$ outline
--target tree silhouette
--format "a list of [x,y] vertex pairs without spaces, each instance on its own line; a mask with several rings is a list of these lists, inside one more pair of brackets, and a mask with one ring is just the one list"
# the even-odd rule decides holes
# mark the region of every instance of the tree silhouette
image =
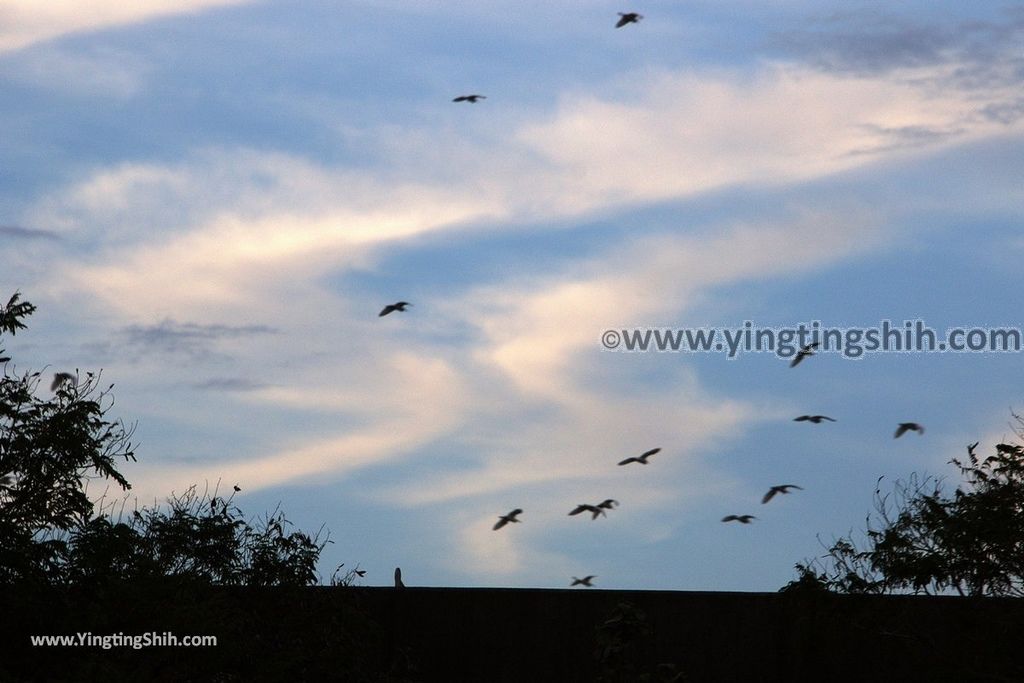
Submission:
[[[964,479],[951,496],[944,495],[941,479],[915,477],[897,483],[892,494],[884,494],[876,487],[874,520],[868,516],[865,548],[859,548],[851,535],[834,541],[824,557],[795,565],[799,576],[781,590],[826,590],[848,593],[954,593],[962,595],[1024,596],[1024,447],[997,443],[993,454],[981,459],[974,451],[976,444],[968,448],[967,458],[950,460]],[[1017,438],[1024,438],[1024,419],[1012,412]]]
[[[143,508],[126,514],[127,496],[114,503],[94,502],[87,493],[90,481],[113,481],[125,493],[132,487],[117,467],[120,462],[136,459],[131,437],[135,428],[107,418],[113,404],[111,385],[101,389],[99,374],[90,373],[54,384],[52,397],[39,398],[41,372],[9,374],[10,359],[0,350],[4,371],[0,381],[0,584],[98,584],[168,577],[214,585],[309,585],[317,582],[316,564],[327,541],[322,529],[314,535],[288,530],[290,524],[279,509],[259,520],[247,521],[230,497],[199,493],[195,487],[169,499],[167,508]],[[0,331],[12,334],[26,327],[23,320],[36,310],[16,292],[0,311]]]

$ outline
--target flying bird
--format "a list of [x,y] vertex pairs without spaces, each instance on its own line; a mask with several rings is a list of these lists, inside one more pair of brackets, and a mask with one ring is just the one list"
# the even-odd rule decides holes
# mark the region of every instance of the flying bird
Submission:
[[571,586],[575,586],[580,585],[588,587],[593,587],[592,580],[597,577],[594,575],[589,575],[582,578],[572,577],[573,581],[572,580]]
[[637,462],[644,465],[648,464],[647,460],[651,456],[659,452],[662,448],[654,448],[644,453],[637,457],[630,457],[623,460],[618,463],[619,466],[626,465],[633,462]]
[[71,373],[63,372],[54,373],[55,375],[50,387],[51,391],[56,392],[59,387],[65,382],[72,382],[76,379]]
[[619,504],[617,500],[611,499],[607,499],[597,505],[598,508],[608,509],[612,509]]
[[637,23],[644,17],[636,12],[624,13],[619,12],[620,19],[618,21],[615,27],[620,28],[631,23]]
[[361,578],[365,576],[367,572],[366,570],[356,569],[354,569],[353,572],[355,574],[359,577]]
[[379,314],[379,318],[385,316],[395,311],[405,312],[407,306],[411,306],[411,303],[403,301],[399,301],[399,302],[385,306]]
[[569,516],[574,516],[582,513],[583,512],[590,512],[592,515],[592,520],[596,520],[600,515],[604,515],[606,514],[602,506],[596,506],[588,504],[580,504],[567,515]]
[[794,421],[807,421],[811,422],[815,424],[820,424],[824,420],[835,422],[836,420],[828,416],[822,415],[802,415],[794,419]]
[[459,96],[452,100],[452,102],[464,102],[475,103],[481,99],[486,99],[486,96],[477,94],[473,94],[469,95]]
[[742,515],[729,515],[722,518],[722,522],[738,521],[743,524],[747,524],[751,523],[751,520],[756,519],[756,517],[748,514]]
[[920,434],[924,434],[924,427],[918,423],[910,422],[905,423],[900,423],[894,435],[894,438],[898,438],[908,431],[915,431]]
[[766,504],[768,502],[777,494],[788,494],[790,489],[794,489],[803,490],[801,486],[790,484],[778,485],[772,486],[762,499],[762,504]]
[[516,517],[524,511],[518,508],[513,510],[506,515],[500,516],[498,522],[493,526],[493,530],[498,530],[509,523],[519,523],[520,521]]
[[233,488],[234,492],[236,492],[236,493],[241,491],[241,489],[238,485],[234,485]]
[[980,442],[976,442],[967,446],[968,455],[972,458],[975,457],[975,450],[977,446],[978,446]]
[[820,344],[820,342],[813,342],[801,348],[790,363],[791,368],[797,365],[806,357],[814,355],[814,351]]

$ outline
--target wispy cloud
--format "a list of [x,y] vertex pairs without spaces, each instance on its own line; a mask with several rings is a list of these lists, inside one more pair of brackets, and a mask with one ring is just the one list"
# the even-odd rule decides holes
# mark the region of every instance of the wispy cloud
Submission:
[[267,386],[265,383],[256,381],[245,377],[217,377],[198,383],[194,383],[192,386],[197,389],[207,391],[240,392],[249,392],[261,389]]
[[67,34],[141,22],[155,18],[179,14],[189,14],[216,7],[242,4],[252,0],[144,0],[128,3],[111,0],[94,0],[84,3],[73,0],[50,0],[46,2],[37,2],[33,0],[4,0],[0,5],[0,53],[19,49],[35,43]]
[[923,67],[952,63],[961,63],[961,77],[971,75],[976,83],[980,77],[998,75],[1000,65],[1020,60],[1013,46],[1019,45],[1024,29],[1024,13],[1006,8],[1002,13],[1006,20],[1001,22],[980,20],[943,20],[937,17],[915,17],[871,9],[837,12],[806,25],[777,34],[771,42],[775,48],[821,69],[833,72],[874,75],[899,69]]
[[[209,150],[180,166],[130,165],[103,171],[38,204],[32,215],[35,224],[81,230],[103,237],[112,223],[127,231],[89,261],[67,266],[67,284],[127,311],[147,310],[161,316],[183,316],[200,309],[226,312],[280,297],[267,290],[370,263],[376,248],[446,229],[583,215],[635,203],[684,197],[739,184],[775,185],[808,180],[872,163],[1006,133],[1024,122],[984,115],[1019,99],[1017,88],[1003,87],[982,93],[938,86],[957,68],[949,64],[870,78],[831,74],[789,65],[765,65],[754,78],[728,73],[666,73],[622,83],[627,95],[613,101],[581,93],[566,96],[551,118],[521,123],[497,155],[508,161],[497,168],[480,160],[455,166],[419,149],[428,141],[415,134],[388,171],[359,171],[330,168],[288,155],[247,150]],[[164,226],[160,238],[130,226]],[[458,159],[494,155],[464,151]],[[180,205],[189,203],[191,215],[181,215]],[[440,174],[444,184],[422,180]],[[446,146],[433,137],[430,147]]]
[[29,240],[45,240],[58,241],[62,238],[55,232],[48,230],[35,229],[9,225],[0,225],[0,236],[16,239]]
[[278,333],[277,329],[264,325],[238,325],[182,323],[171,320],[165,320],[159,323],[148,325],[130,325],[123,329],[122,334],[126,344],[134,350],[149,353],[184,353],[192,355],[209,352],[218,341],[226,339],[235,339],[257,335]]

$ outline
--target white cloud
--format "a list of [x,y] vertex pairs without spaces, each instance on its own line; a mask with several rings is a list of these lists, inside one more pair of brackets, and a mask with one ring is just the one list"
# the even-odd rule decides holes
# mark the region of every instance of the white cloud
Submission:
[[[330,368],[321,368],[319,384],[311,387],[309,400],[317,403],[317,410],[332,410],[341,418],[356,418],[362,426],[347,430],[342,435],[302,440],[292,445],[269,447],[264,454],[246,454],[242,457],[227,458],[203,465],[152,465],[153,460],[141,462],[134,478],[133,494],[144,500],[164,497],[170,488],[180,492],[195,482],[237,481],[249,492],[290,483],[327,477],[340,479],[358,469],[407,457],[426,442],[458,429],[466,411],[467,393],[457,372],[443,361],[407,353],[385,354],[363,358],[359,361],[374,368],[373,377],[358,385],[334,382],[337,372]],[[298,388],[288,391],[284,401],[273,389],[258,397],[283,406],[295,407]],[[381,384],[401,389],[387,394],[387,400],[378,403],[372,400]],[[333,405],[321,405],[325,394],[334,401]]]
[[[822,73],[793,66],[767,65],[751,77],[725,72],[666,74],[622,82],[623,94],[614,101],[583,94],[566,97],[550,121],[521,122],[501,150],[467,149],[465,142],[452,143],[454,159],[440,158],[435,150],[449,148],[445,141],[415,130],[403,139],[406,157],[389,156],[390,167],[378,173],[331,169],[292,156],[248,150],[206,150],[175,166],[130,163],[102,170],[28,211],[31,224],[47,229],[94,235],[117,247],[103,251],[98,259],[67,267],[69,284],[129,310],[182,317],[180,310],[251,304],[267,294],[253,291],[253,283],[305,279],[364,262],[373,247],[473,222],[495,225],[498,221],[549,220],[647,201],[684,197],[727,185],[789,183],[1024,128],[1024,118],[1013,124],[998,123],[978,112],[1008,94],[996,89],[984,95],[939,87],[951,67],[904,70],[875,79]],[[571,316],[578,306],[576,285],[569,285],[534,304]],[[394,149],[396,133],[390,128],[380,137],[383,148]]]
[[[891,158],[898,152],[930,150],[1024,128],[1024,121],[1005,125],[981,114],[986,106],[1015,99],[1015,86],[1007,85],[980,94],[943,84],[953,83],[956,65],[901,70],[879,77],[828,74],[792,65],[766,65],[752,77],[727,73],[665,73],[632,83],[623,78],[621,95],[611,101],[583,93],[565,95],[553,119],[524,126],[516,137],[549,161],[554,169],[543,178],[551,189],[543,198],[564,210],[584,210],[595,205],[684,196],[728,185],[744,183],[779,184],[808,179]],[[905,143],[907,131],[932,132],[930,137],[918,136],[918,146],[894,145],[894,140]]]
[[[514,221],[563,218],[746,183],[771,184],[805,180],[1015,129],[975,115],[997,92],[980,101],[953,90],[935,90],[938,70],[873,79],[823,74],[793,67],[770,66],[750,77],[728,73],[670,74],[642,80],[616,101],[584,95],[566,99],[550,120],[521,123],[503,148],[479,151],[477,163],[453,167],[412,144],[406,157],[378,173],[330,169],[291,156],[247,150],[208,151],[174,166],[130,164],[104,169],[38,206],[34,226],[100,236],[107,225],[122,225],[97,252],[56,265],[63,276],[50,290],[133,323],[172,318],[193,322],[266,323],[291,332],[266,339],[245,360],[268,368],[268,385],[237,399],[355,419],[360,425],[339,436],[312,437],[290,445],[271,445],[257,457],[186,468],[146,467],[140,489],[156,491],[229,476],[249,490],[320,477],[343,477],[361,468],[424,454],[437,440],[459,440],[464,425],[472,423],[474,468],[415,477],[369,492],[391,504],[419,506],[471,499],[482,517],[459,517],[457,545],[450,560],[501,576],[538,557],[533,532],[496,536],[490,530],[495,510],[484,515],[483,497],[520,490],[528,500],[539,488],[561,500],[618,481],[617,458],[659,445],[666,447],[657,464],[629,475],[646,478],[649,494],[623,483],[630,494],[662,506],[674,494],[698,500],[731,485],[705,465],[710,449],[756,420],[775,417],[770,409],[711,395],[683,365],[666,376],[667,388],[624,397],[609,380],[629,358],[598,350],[603,328],[683,322],[692,304],[714,287],[807,273],[883,245],[882,220],[874,212],[841,207],[789,212],[789,220],[689,227],[685,234],[638,235],[585,262],[566,262],[547,277],[531,281],[488,280],[434,308],[453,327],[477,332],[450,346],[415,337],[417,354],[401,353],[397,337],[365,335],[367,314],[344,294],[328,291],[321,278],[371,263],[379,249],[476,220],[493,229],[514,229]],[[893,131],[914,129],[960,132],[924,138],[921,147],[892,146]],[[268,344],[301,365],[293,375],[281,371]],[[319,368],[326,346],[344,344],[335,368]],[[550,562],[569,569],[565,559],[550,555]],[[653,538],[671,532],[659,525]]]
[[151,19],[170,15],[195,13],[209,8],[247,3],[252,0],[138,0],[134,2],[124,2],[117,0],[90,0],[86,3],[75,0],[0,0],[0,53],[16,50],[38,42],[71,33],[142,22]]

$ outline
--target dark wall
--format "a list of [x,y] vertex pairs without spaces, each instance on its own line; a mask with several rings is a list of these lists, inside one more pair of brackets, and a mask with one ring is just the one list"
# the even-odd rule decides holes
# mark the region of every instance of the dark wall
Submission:
[[[135,585],[71,591],[0,589],[0,680],[219,681],[293,680],[494,682],[547,681],[810,681],[1024,681],[1024,604],[1018,600],[920,597],[580,590],[389,588],[340,588],[262,589]],[[29,634],[72,634],[88,631],[94,634],[164,632],[218,636],[218,647],[197,649],[175,648],[31,648]]]

